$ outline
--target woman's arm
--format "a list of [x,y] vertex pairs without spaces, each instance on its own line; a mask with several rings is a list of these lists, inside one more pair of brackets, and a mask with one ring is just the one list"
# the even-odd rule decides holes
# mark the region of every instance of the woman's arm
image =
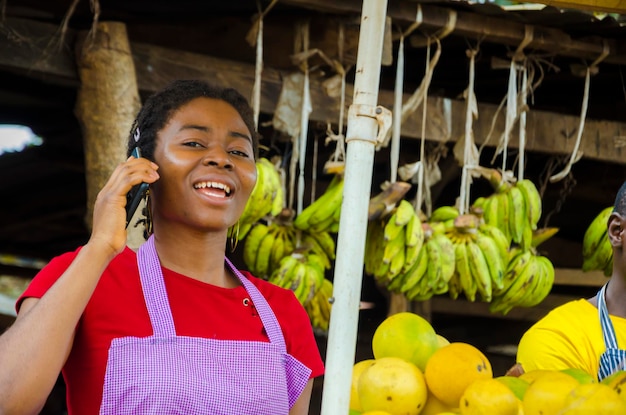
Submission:
[[294,404],[289,413],[289,415],[308,415],[309,411],[310,401],[312,393],[314,381],[313,379],[310,379],[302,392],[297,400]]
[[151,183],[157,180],[156,165],[147,160],[131,158],[116,168],[108,182],[99,193],[94,208],[93,230],[90,239],[67,269],[40,299],[25,299],[15,322],[0,338],[0,414],[36,414],[43,406],[54,385],[71,349],[76,326],[102,274],[112,259],[124,249],[126,243],[125,216],[126,194],[133,185],[143,181]]

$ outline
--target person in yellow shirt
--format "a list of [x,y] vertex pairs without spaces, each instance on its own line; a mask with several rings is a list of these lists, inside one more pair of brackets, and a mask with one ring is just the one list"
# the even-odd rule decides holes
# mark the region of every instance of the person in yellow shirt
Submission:
[[609,239],[613,252],[613,271],[609,280],[599,291],[597,295],[591,298],[574,300],[555,308],[525,332],[518,345],[517,364],[506,373],[516,375],[538,369],[559,370],[567,368],[580,368],[601,380],[617,370],[626,369],[626,205],[626,181],[617,193],[613,210],[607,222]]

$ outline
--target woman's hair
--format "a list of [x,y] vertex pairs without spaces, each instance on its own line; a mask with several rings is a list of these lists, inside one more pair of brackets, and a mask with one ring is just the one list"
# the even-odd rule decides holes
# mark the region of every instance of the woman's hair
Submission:
[[130,156],[135,147],[140,147],[142,156],[150,160],[154,160],[153,156],[157,134],[167,123],[174,112],[194,99],[202,97],[218,99],[230,104],[238,112],[251,133],[254,157],[258,159],[259,137],[255,127],[253,112],[246,99],[239,92],[232,88],[223,88],[198,80],[178,80],[171,83],[163,89],[150,96],[143,105],[134,122],[129,135],[127,156]]

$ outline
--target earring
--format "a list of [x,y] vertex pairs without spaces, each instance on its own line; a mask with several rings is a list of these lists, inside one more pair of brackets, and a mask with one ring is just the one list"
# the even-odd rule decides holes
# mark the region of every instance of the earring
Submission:
[[238,222],[230,228],[229,229],[228,234],[231,253],[234,252],[238,244],[239,238],[240,223]]
[[145,204],[144,213],[145,217],[144,224],[145,225],[144,230],[144,238],[147,240],[153,232],[153,225],[151,207],[150,189],[146,193],[145,200],[146,206]]

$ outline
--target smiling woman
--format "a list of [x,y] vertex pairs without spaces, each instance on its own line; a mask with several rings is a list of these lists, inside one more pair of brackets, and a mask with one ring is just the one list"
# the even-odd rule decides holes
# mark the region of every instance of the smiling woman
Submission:
[[30,146],[38,146],[43,143],[43,139],[35,134],[33,132],[29,127],[18,125],[0,125],[0,155],[1,155],[7,152],[18,152]]
[[[138,115],[129,133],[129,158],[117,167],[95,200],[92,235],[86,245],[53,259],[36,277],[17,302],[18,312],[16,322],[0,339],[0,414],[38,413],[61,370],[67,387],[67,413],[84,414],[154,413],[217,414],[247,413],[281,415],[307,415],[314,379],[325,372],[308,315],[293,293],[236,268],[225,255],[228,229],[238,222],[257,180],[256,165],[258,142],[250,106],[237,90],[218,88],[199,81],[177,81],[148,99]],[[149,183],[147,207],[147,240],[136,253],[126,245],[126,193],[140,182]],[[130,156],[135,147],[140,147],[143,158]]]

